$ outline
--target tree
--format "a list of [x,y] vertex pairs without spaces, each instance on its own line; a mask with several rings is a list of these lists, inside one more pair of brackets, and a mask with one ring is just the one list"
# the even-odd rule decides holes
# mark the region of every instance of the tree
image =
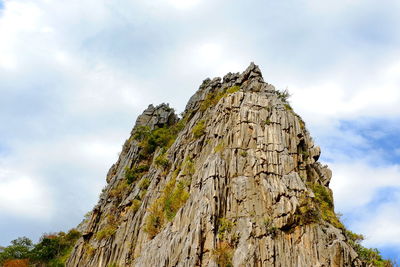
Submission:
[[0,263],[2,263],[10,259],[25,259],[30,258],[31,254],[30,253],[33,247],[33,243],[32,242],[29,238],[25,237],[21,237],[11,241],[11,245],[0,250]]

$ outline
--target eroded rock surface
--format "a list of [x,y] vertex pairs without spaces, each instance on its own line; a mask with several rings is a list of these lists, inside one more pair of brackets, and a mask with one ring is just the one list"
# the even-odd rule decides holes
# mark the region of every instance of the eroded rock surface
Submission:
[[[273,86],[264,82],[261,72],[256,65],[252,64],[242,73],[229,73],[224,78],[206,79],[189,101],[180,122],[172,109],[165,104],[155,107],[151,105],[138,118],[130,137],[124,145],[117,163],[112,166],[107,176],[108,187],[102,192],[99,202],[84,225],[84,233],[71,254],[67,266],[107,266],[113,264],[120,266],[280,266],[364,266],[348,242],[341,225],[333,213],[332,193],[328,187],[332,175],[329,169],[318,162],[320,150],[313,142],[301,118],[293,111],[283,95],[275,90]],[[175,181],[181,181],[188,196],[172,218],[165,221],[153,237],[145,230],[152,205],[165,194],[167,185]],[[144,127],[153,130],[162,127],[175,127],[179,130],[166,151],[159,147],[143,160],[143,142],[134,135]],[[140,173],[140,179],[128,185],[126,181],[126,170],[142,166],[145,161],[149,169]],[[161,167],[155,162],[161,154],[170,162]],[[149,181],[147,189],[143,187],[143,180]]]

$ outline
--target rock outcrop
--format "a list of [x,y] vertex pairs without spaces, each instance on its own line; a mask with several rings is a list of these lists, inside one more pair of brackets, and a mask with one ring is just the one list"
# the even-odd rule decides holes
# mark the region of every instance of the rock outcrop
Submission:
[[130,137],[125,143],[118,160],[111,168],[107,175],[108,186],[103,190],[98,203],[83,226],[83,235],[76,245],[66,266],[267,266],[364,266],[348,241],[343,226],[334,214],[332,193],[328,186],[331,178],[331,171],[319,162],[320,150],[314,143],[302,120],[292,109],[286,100],[287,94],[275,90],[273,86],[265,82],[258,67],[252,63],[243,73],[230,73],[222,78],[206,79],[189,101],[180,120],[168,105],[150,106],[138,118]]

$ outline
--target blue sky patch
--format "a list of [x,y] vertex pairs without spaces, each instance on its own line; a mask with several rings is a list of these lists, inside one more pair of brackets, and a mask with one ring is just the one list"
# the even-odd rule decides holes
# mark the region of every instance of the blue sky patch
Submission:
[[366,142],[365,146],[359,146],[359,150],[364,153],[369,151],[380,152],[383,160],[390,163],[396,164],[400,163],[400,137],[399,139],[400,133],[400,122],[398,119],[394,120],[384,119],[377,119],[375,120],[368,120],[346,121],[341,121],[340,129],[344,131],[351,131],[355,133],[365,140]]
[[381,246],[383,247],[378,247],[378,249],[381,253],[381,254],[385,259],[389,259],[398,263],[399,261],[400,263],[400,250],[398,247],[394,246]]
[[400,193],[400,187],[385,187],[378,189],[373,199],[366,207],[366,209],[371,210],[378,209],[380,205],[384,203],[388,203],[396,200],[398,197]]
[[350,158],[355,158],[359,159],[363,158],[367,159],[370,164],[376,166],[395,164],[400,164],[400,120],[396,119],[381,119],[372,119],[346,120],[340,121],[339,127],[337,132],[333,134],[319,137],[318,140],[324,151],[331,151],[331,153],[322,153],[321,160],[328,162],[336,162],[338,159],[338,152],[345,155]]
[[0,143],[0,156],[4,156],[8,154],[9,152],[9,148],[3,144]]

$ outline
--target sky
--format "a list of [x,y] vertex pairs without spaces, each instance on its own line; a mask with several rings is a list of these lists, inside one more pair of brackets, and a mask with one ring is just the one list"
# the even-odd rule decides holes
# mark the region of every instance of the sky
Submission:
[[290,102],[297,113],[302,116],[315,141],[322,149],[321,161],[333,170],[331,185],[334,193],[336,211],[342,213],[342,220],[349,229],[365,236],[364,246],[379,248],[384,256],[399,260],[400,248],[400,18],[400,2],[396,0],[288,0],[284,1],[270,0],[156,0],[150,1],[128,0],[71,0],[67,1],[43,0],[0,0],[0,245],[4,246],[19,236],[27,236],[37,241],[42,233],[67,230],[77,225],[96,203],[102,188],[106,185],[105,178],[108,169],[115,161],[138,115],[150,104],[168,103],[180,112],[204,79],[242,71],[253,61],[260,66],[265,80],[281,90],[288,88],[291,94]]

